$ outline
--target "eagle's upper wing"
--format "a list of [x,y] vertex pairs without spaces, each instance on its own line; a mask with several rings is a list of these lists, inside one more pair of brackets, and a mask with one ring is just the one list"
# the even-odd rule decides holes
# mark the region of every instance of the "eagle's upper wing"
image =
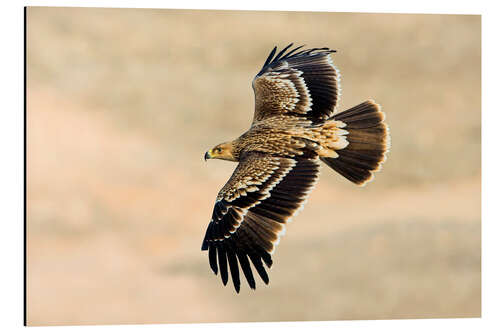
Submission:
[[284,54],[293,45],[290,44],[275,56],[276,47],[272,50],[263,67],[254,79],[252,83],[255,95],[255,107],[254,122],[278,115],[286,115],[298,117],[310,120],[314,123],[321,123],[333,115],[340,92],[340,75],[331,59],[330,54],[336,51],[325,48],[317,48],[299,51],[300,47],[294,49]]
[[272,264],[271,255],[279,241],[279,237],[285,230],[285,222],[301,207],[309,192],[314,185],[318,175],[319,164],[318,159],[294,159],[278,157],[256,153],[250,153],[242,159],[229,180],[219,193],[216,200],[214,210],[202,244],[202,250],[208,250],[210,266],[216,275],[220,269],[221,277],[225,286],[228,279],[228,263],[236,292],[239,292],[240,284],[238,262],[251,288],[255,289],[255,282],[250,264],[250,260],[266,285],[269,280],[262,261],[270,268]]

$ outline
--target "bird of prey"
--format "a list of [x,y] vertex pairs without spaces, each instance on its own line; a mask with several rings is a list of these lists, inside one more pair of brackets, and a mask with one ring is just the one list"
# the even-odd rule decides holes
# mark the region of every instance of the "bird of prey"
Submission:
[[208,251],[209,265],[216,275],[219,271],[224,285],[228,283],[228,266],[236,292],[240,290],[240,267],[250,287],[255,290],[256,284],[251,265],[266,284],[270,281],[264,264],[270,269],[273,262],[271,256],[284,232],[287,221],[300,210],[318,178],[321,161],[355,184],[363,185],[372,179],[374,172],[379,170],[389,148],[390,140],[388,127],[384,122],[385,115],[372,99],[339,113],[337,107],[340,91],[339,81],[340,75],[331,58],[331,54],[336,51],[325,47],[305,49],[301,46],[290,50],[292,43],[278,53],[276,46],[270,53],[262,68],[252,82],[255,98],[255,111],[250,129],[234,140],[219,144],[205,153],[205,159],[220,159],[239,162],[231,177],[217,195],[211,218],[201,248]]

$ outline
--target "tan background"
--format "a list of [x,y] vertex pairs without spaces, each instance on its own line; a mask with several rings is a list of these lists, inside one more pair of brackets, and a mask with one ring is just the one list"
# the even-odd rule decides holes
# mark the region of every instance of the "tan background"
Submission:
[[[449,317],[476,317],[481,315],[480,192],[480,159],[481,139],[480,116],[480,16],[142,10],[128,9],[28,8],[27,53],[28,190],[27,267],[28,325],[364,319]],[[274,45],[284,46],[290,42],[316,47],[327,46],[339,50],[333,57],[342,74],[341,110],[373,97],[384,107],[391,130],[393,146],[382,172],[365,188],[356,187],[326,167],[303,212],[294,219],[276,252],[269,287],[259,283],[255,292],[244,283],[238,296],[231,287],[225,287],[209,270],[207,253],[199,251],[216,194],[236,165],[225,161],[203,161],[204,152],[217,143],[234,138],[249,127],[253,110],[252,80]]]

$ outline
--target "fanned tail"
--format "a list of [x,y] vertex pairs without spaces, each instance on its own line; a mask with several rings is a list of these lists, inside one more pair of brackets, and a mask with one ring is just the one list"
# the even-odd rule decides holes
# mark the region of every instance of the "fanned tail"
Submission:
[[378,171],[386,158],[386,154],[389,150],[390,144],[389,127],[384,123],[385,115],[381,110],[381,107],[372,100],[369,100],[354,107],[333,116],[332,120],[341,121],[346,125],[343,129],[349,132],[346,136],[348,144],[345,148],[336,151],[339,157],[323,157],[320,159],[333,169],[349,180],[359,185],[363,185],[372,180],[374,172]]

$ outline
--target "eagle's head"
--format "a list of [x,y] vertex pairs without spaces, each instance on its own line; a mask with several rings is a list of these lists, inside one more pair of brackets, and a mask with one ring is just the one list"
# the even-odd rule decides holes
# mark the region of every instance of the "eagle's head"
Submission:
[[233,154],[234,150],[233,147],[232,142],[226,142],[217,145],[213,148],[209,150],[205,153],[204,158],[205,160],[210,159],[219,159],[231,161],[237,161],[234,155]]

